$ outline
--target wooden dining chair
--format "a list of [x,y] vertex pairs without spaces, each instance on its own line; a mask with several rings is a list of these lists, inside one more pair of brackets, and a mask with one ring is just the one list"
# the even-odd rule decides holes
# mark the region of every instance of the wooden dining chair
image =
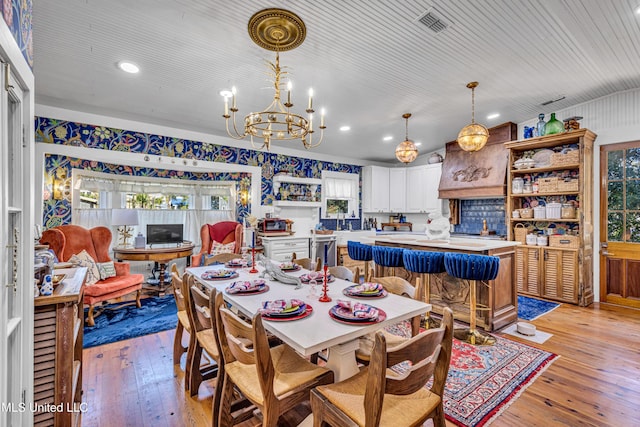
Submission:
[[296,264],[301,266],[303,268],[308,270],[321,271],[322,263],[320,257],[317,257],[314,266],[311,258],[302,258],[298,259],[295,251],[292,255],[291,261]]
[[[183,281],[183,294],[185,298],[191,331],[185,373],[185,389],[189,391],[191,396],[197,395],[199,387],[203,380],[215,377],[220,363],[220,353],[217,342],[214,336],[215,318],[210,311],[210,295],[203,291],[192,274],[185,274]],[[202,364],[203,349],[214,363],[208,363]],[[215,296],[215,288],[210,292]],[[215,393],[219,393],[218,386]]]
[[353,282],[358,283],[358,280],[355,279],[360,277],[354,275],[354,272],[348,268],[344,266],[333,266],[328,268],[329,273],[334,277]]
[[174,262],[170,268],[172,280],[171,281],[175,301],[177,309],[177,314],[178,320],[174,337],[173,354],[173,361],[174,365],[180,363],[180,358],[189,348],[182,345],[182,341],[184,332],[190,333],[191,328],[186,308],[186,304],[182,289],[183,285],[183,277],[180,273],[176,264]]
[[[328,424],[334,426],[362,426],[366,427],[383,426],[422,426],[427,419],[433,419],[434,426],[445,427],[445,417],[443,407],[443,396],[451,357],[453,329],[453,316],[450,308],[444,308],[441,327],[424,331],[407,341],[402,345],[391,348],[387,346],[385,335],[381,332],[377,332],[370,365],[355,375],[341,382],[317,387],[311,393],[311,405],[313,413],[313,426],[318,427]],[[426,385],[433,376],[433,385],[427,389]],[[395,370],[389,369],[395,366]]]
[[317,386],[332,383],[335,377],[331,370],[311,363],[296,353],[292,348],[285,344],[270,348],[260,314],[254,316],[251,325],[223,306],[216,311],[218,334],[224,367],[219,425],[226,427],[237,423],[229,403],[235,389],[258,407],[262,416],[262,427],[276,427],[279,416],[309,399],[310,390]]
[[216,255],[204,257],[203,265],[206,266],[212,265],[218,263],[225,263],[237,258],[241,258],[241,255],[234,253],[221,253]]
[[[380,284],[389,292],[398,295],[418,300],[423,302],[422,282],[417,282],[415,287],[409,282],[401,277],[393,276],[386,277],[371,277],[370,282]],[[361,363],[368,364],[370,359],[375,339],[375,332],[364,336],[359,339],[359,347],[356,351],[356,360]],[[391,348],[404,342],[409,338],[390,333],[383,328],[382,332],[385,336],[387,346]],[[420,330],[421,315],[417,315],[410,319],[411,333],[412,337],[417,335]]]

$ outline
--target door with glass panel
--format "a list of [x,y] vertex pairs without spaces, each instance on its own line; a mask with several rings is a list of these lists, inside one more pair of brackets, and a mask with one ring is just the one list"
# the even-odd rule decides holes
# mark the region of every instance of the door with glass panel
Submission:
[[11,71],[11,67],[0,57],[1,64],[0,79],[1,86],[0,105],[0,245],[2,252],[0,259],[0,369],[0,406],[0,426],[20,426],[30,424],[32,419],[29,411],[32,389],[31,382],[33,366],[32,346],[33,336],[33,255],[32,208],[33,202],[31,145],[28,140],[32,134],[26,124],[32,125],[32,119],[26,119],[29,115],[30,97],[25,103],[25,97],[29,92],[22,91],[22,85]]
[[600,250],[600,300],[604,302],[640,308],[640,141],[602,146],[600,150],[601,193]]

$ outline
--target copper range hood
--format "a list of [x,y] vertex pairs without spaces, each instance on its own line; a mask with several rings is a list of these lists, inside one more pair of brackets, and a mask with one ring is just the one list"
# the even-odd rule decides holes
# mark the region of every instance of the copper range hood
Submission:
[[472,199],[502,197],[506,197],[506,176],[508,157],[508,151],[504,146],[504,142],[517,140],[517,124],[508,122],[493,128],[489,129],[489,138],[485,147],[476,152],[467,152],[461,149],[455,140],[446,144],[446,155],[443,162],[441,179],[439,186],[439,199]]

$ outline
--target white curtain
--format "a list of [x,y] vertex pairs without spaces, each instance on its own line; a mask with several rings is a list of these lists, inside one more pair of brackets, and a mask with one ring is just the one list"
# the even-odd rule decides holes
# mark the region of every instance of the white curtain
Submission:
[[346,179],[332,178],[325,178],[323,182],[323,190],[325,193],[325,198],[330,199],[350,199],[354,198],[353,187],[353,180]]

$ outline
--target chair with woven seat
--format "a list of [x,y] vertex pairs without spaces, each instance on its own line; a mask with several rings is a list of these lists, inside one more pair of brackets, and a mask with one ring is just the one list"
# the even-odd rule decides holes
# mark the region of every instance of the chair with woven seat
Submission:
[[322,265],[321,258],[317,257],[314,264],[311,258],[297,258],[297,254],[294,252],[292,255],[291,261],[296,264],[307,270],[320,271]]
[[[183,281],[183,293],[187,307],[187,312],[191,331],[185,373],[185,389],[189,391],[191,396],[197,395],[199,387],[203,380],[215,377],[220,363],[220,353],[217,342],[214,336],[215,323],[215,317],[211,315],[209,307],[211,296],[203,291],[192,274],[185,274]],[[207,363],[202,365],[203,350],[207,352],[208,357],[214,361],[215,365]],[[216,291],[214,287],[210,293],[215,298]],[[216,387],[216,395],[218,399],[221,391]]]
[[[425,283],[421,287],[425,294],[421,297],[426,303],[430,303],[431,287],[431,283],[433,276],[439,277],[442,281],[441,273],[445,273],[444,260],[444,252],[436,252],[420,250],[405,250],[403,253],[403,262],[406,270],[417,274],[416,283],[420,282]],[[427,328],[433,327],[437,326],[437,322],[427,314],[425,320],[425,324]]]
[[[375,276],[381,277],[384,276],[396,276],[396,267],[404,267],[403,256],[404,248],[400,248],[374,245],[372,248],[372,256],[375,266]],[[364,280],[368,280],[366,276]]]
[[220,426],[232,426],[235,422],[229,402],[236,389],[260,409],[262,416],[262,426],[269,427],[277,426],[279,416],[305,401],[308,401],[310,391],[317,386],[332,383],[335,377],[331,370],[311,363],[296,353],[292,348],[285,344],[270,348],[260,314],[254,316],[250,325],[224,306],[220,306],[216,312],[219,341],[224,365],[223,389],[220,411]]
[[458,329],[454,332],[456,338],[474,345],[492,345],[496,342],[494,337],[488,334],[484,334],[477,330],[477,310],[489,308],[481,307],[477,304],[477,286],[478,282],[485,283],[488,287],[488,282],[496,278],[499,270],[500,258],[495,256],[482,255],[459,253],[452,253],[446,252],[444,258],[444,263],[446,271],[450,276],[461,279],[469,284],[469,302],[470,310],[469,323],[470,325],[468,329]]
[[[341,382],[318,387],[311,392],[311,405],[313,413],[314,427],[326,425],[339,426],[389,427],[404,426],[422,426],[426,420],[432,418],[434,426],[445,427],[445,416],[443,406],[443,396],[451,358],[453,318],[450,308],[444,308],[441,327],[427,330],[410,339],[402,345],[391,348],[387,345],[384,333],[377,332],[370,364],[355,375]],[[429,389],[425,387],[432,376],[433,383]],[[388,369],[398,365],[395,369]]]
[[177,309],[177,316],[178,320],[174,337],[173,356],[173,364],[179,364],[181,357],[189,348],[182,345],[182,340],[184,332],[190,333],[190,324],[186,307],[186,302],[183,293],[183,278],[178,269],[177,265],[173,263],[170,269],[172,278],[171,282],[173,289],[173,293]]
[[[379,283],[389,292],[398,295],[418,300],[422,300],[422,284],[419,282],[414,286],[409,282],[401,277],[391,276],[385,277],[372,277],[370,281],[373,283]],[[359,363],[368,364],[369,362],[375,338],[375,332],[359,338],[359,347],[356,351],[356,359]],[[389,332],[385,329],[380,330],[385,336],[387,347],[390,348],[405,342],[407,338]],[[421,315],[417,315],[410,319],[411,337],[416,336],[420,331]]]
[[241,223],[234,221],[221,221],[213,224],[204,224],[200,229],[201,245],[200,252],[192,256],[191,266],[198,266],[203,265],[204,259],[206,255],[217,255],[215,248],[219,245],[229,245],[234,242],[233,247],[229,252],[240,254],[242,250],[244,234],[244,230]]
[[363,272],[365,282],[368,278],[370,273],[370,263],[373,259],[372,254],[372,245],[368,245],[357,242],[351,241],[347,241],[347,249],[349,258],[356,261],[364,261],[364,267]]

